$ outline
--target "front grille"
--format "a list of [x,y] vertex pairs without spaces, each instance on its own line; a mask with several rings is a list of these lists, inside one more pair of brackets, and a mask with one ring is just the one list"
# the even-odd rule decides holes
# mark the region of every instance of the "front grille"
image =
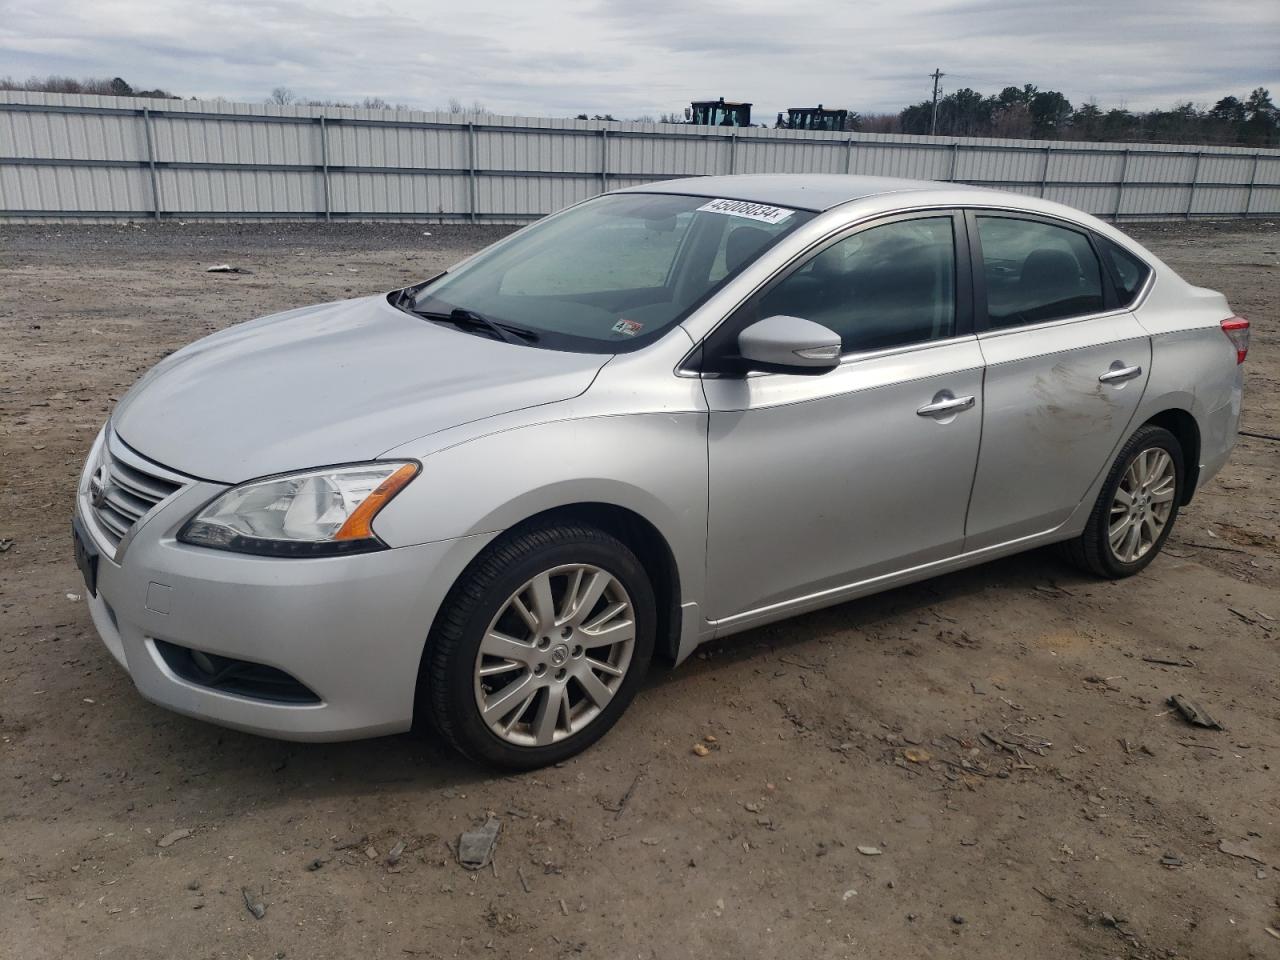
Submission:
[[186,478],[149,461],[132,450],[112,432],[108,435],[90,479],[89,509],[97,527],[113,548],[118,547],[135,523],[156,506],[169,498],[186,484]]

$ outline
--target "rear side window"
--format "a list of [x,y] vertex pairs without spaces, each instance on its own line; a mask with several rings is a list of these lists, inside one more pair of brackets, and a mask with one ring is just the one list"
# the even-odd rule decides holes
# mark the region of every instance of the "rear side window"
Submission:
[[1131,304],[1141,289],[1151,271],[1148,266],[1115,243],[1105,238],[1097,237],[1097,242],[1103,257],[1113,276],[1121,305],[1126,306]]
[[987,313],[991,328],[1011,327],[1100,312],[1105,308],[1101,266],[1086,236],[1077,231],[1037,221],[993,216],[977,216],[987,297]]

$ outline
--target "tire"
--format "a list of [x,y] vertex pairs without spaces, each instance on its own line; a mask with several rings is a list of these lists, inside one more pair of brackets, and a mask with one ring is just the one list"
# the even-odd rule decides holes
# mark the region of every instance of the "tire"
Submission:
[[[1082,569],[1108,579],[1119,579],[1139,573],[1159,554],[1175,523],[1183,497],[1185,470],[1182,448],[1174,435],[1160,426],[1145,425],[1137,430],[1119,453],[1104,483],[1082,534],[1064,545],[1067,558]],[[1118,549],[1111,541],[1113,511],[1122,511],[1126,508],[1116,499],[1124,484],[1126,495],[1135,478],[1128,473],[1141,456],[1152,469],[1148,472],[1163,479],[1158,489],[1154,485],[1143,503],[1153,521],[1158,519],[1162,507],[1167,503],[1168,511],[1153,541],[1146,543],[1152,528],[1138,521],[1140,540],[1134,545],[1133,534],[1125,530],[1129,539],[1121,538]],[[1163,456],[1167,456],[1172,470],[1171,500],[1162,500],[1168,486],[1163,470],[1157,471],[1155,464],[1164,465]]]
[[[474,761],[508,770],[529,770],[563,761],[589,747],[612,727],[637,693],[652,658],[658,613],[652,585],[638,558],[621,540],[586,524],[562,523],[503,536],[472,563],[449,592],[428,638],[419,677],[417,710],[450,745]],[[516,705],[509,713],[501,712],[507,703]],[[484,705],[495,711],[486,719]],[[550,595],[550,607],[539,598]],[[606,638],[622,638],[607,646]]]

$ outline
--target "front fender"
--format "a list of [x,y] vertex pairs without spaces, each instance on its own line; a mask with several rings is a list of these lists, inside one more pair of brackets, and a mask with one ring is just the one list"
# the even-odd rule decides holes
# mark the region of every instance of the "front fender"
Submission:
[[[374,531],[393,547],[499,532],[546,510],[585,503],[604,503],[629,510],[648,520],[666,540],[675,559],[685,600],[698,600],[702,596],[705,567],[707,487],[706,437],[707,419],[704,412],[655,412],[574,418],[521,426],[488,434],[421,456],[423,471],[375,518]],[[406,449],[387,453],[414,455]]]

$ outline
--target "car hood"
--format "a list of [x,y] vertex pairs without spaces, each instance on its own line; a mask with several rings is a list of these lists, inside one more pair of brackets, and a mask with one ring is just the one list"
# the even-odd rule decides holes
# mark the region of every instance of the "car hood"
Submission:
[[303,308],[234,326],[181,349],[158,364],[125,395],[112,415],[113,427],[126,444],[156,462],[195,477],[229,483],[315,466],[371,459],[410,440],[476,420],[574,397],[585,391],[609,356],[560,352],[507,343],[450,328],[402,312],[379,296]]

